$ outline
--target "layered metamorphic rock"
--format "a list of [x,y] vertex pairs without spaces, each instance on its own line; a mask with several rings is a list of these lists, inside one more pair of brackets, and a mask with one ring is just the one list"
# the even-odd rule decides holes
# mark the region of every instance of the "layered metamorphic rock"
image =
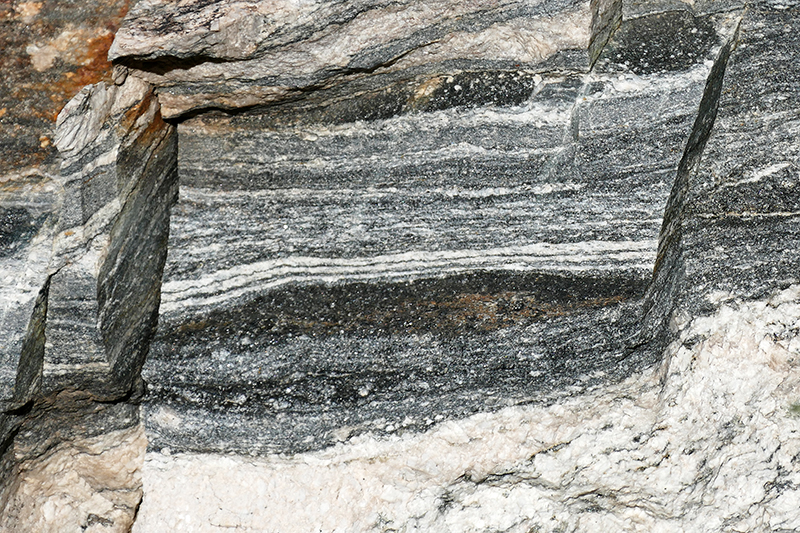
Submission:
[[[3,440],[7,449],[4,467],[4,524],[12,531],[54,531],[91,525],[93,516],[102,516],[120,532],[130,528],[142,494],[137,465],[145,444],[139,421],[139,406],[126,400],[140,397],[143,389],[140,372],[156,326],[169,223],[169,210],[177,194],[176,129],[162,120],[152,86],[133,78],[110,86],[102,83],[83,89],[60,113],[54,141],[61,155],[60,173],[43,180],[36,175],[13,179],[5,184],[3,238],[9,242],[3,254],[2,364]],[[108,449],[110,464],[96,455]]]
[[[590,75],[580,68],[543,73],[464,61],[452,71],[399,80],[397,73],[375,74],[355,88],[336,89],[335,101],[301,120],[304,101],[237,116],[200,115],[179,124],[181,199],[173,212],[170,249],[162,290],[160,331],[144,373],[150,388],[148,416],[152,447],[186,451],[290,452],[324,447],[353,434],[421,430],[439,420],[518,403],[540,402],[619,379],[658,360],[661,346],[641,336],[642,299],[652,272],[665,203],[687,138],[719,43],[714,20],[683,12],[626,23]],[[630,69],[623,65],[637,52],[625,40],[636,33],[689,35],[673,47],[684,63]],[[367,99],[391,109],[385,116],[362,120],[354,102]]]
[[[0,181],[0,380],[2,467],[0,529],[7,531],[506,531],[794,531],[800,529],[800,55],[800,5],[795,0],[590,2],[564,0],[471,2],[143,0],[131,7],[109,48],[114,75],[79,92],[60,112],[52,138],[59,164],[9,174]],[[30,51],[33,66],[43,62],[39,47]]]

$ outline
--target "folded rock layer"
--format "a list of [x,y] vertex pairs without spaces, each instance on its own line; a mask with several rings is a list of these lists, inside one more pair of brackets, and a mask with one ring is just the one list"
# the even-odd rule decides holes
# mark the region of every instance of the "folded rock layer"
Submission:
[[[195,117],[179,125],[181,199],[174,213],[161,310],[160,332],[144,372],[152,392],[148,403],[151,448],[189,451],[289,452],[317,448],[365,431],[381,433],[427,427],[437,420],[517,403],[540,402],[619,379],[658,360],[662,346],[641,336],[642,300],[653,268],[664,206],[721,40],[726,18],[697,17],[685,12],[651,15],[625,23],[592,72],[460,71],[398,82],[397,76],[374,76],[369,87],[359,80],[360,95],[349,96],[346,88],[329,91],[332,99],[283,104],[277,111],[254,111],[230,117],[214,114]],[[673,45],[679,61],[648,65],[633,63],[638,45],[624,40],[662,34],[666,30],[689,37]],[[349,115],[363,99],[394,103],[395,115],[368,120]]]

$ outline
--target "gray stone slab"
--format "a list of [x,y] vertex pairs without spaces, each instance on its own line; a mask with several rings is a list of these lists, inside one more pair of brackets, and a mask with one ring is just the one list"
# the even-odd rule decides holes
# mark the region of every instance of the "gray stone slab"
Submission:
[[15,176],[0,183],[0,281],[0,391],[0,401],[6,409],[26,403],[40,378],[43,335],[42,315],[44,311],[42,293],[47,289],[48,269],[52,255],[52,242],[58,218],[58,205],[61,197],[56,179],[39,173],[32,173],[22,176]]
[[157,86],[166,117],[174,117],[209,109],[233,109],[299,98],[304,93],[352,79],[363,79],[378,71],[398,72],[427,65],[439,65],[450,62],[535,67],[547,68],[548,62],[566,60],[571,68],[587,70],[621,18],[621,1],[549,0],[535,3],[506,0],[489,4],[442,0],[430,1],[406,0],[390,2],[370,0],[347,2],[215,2],[197,1],[177,3],[147,0],[135,4],[116,36],[108,55]]

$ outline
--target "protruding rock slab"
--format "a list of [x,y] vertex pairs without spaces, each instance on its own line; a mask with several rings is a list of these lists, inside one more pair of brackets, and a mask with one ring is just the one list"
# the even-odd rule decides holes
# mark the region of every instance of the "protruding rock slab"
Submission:
[[102,398],[113,398],[128,393],[138,378],[156,323],[169,223],[169,209],[177,194],[175,128],[162,120],[151,87],[145,82],[130,77],[121,85],[108,86],[101,84],[84,89],[59,115],[56,143],[62,155],[62,180],[66,195],[61,212],[47,300],[46,339],[43,355],[43,393],[69,387],[90,392]]
[[658,280],[653,289],[670,291],[655,298],[658,306],[674,306],[662,314],[675,324],[685,323],[689,318],[712,312],[720,301],[761,298],[800,280],[800,195],[796,185],[800,180],[800,95],[797,90],[800,79],[795,65],[800,58],[800,43],[795,33],[798,29],[798,6],[765,4],[752,5],[741,21],[737,37],[722,53],[709,80],[706,95],[684,156],[667,210],[660,243]]
[[159,0],[143,0],[133,8],[116,37],[109,56],[117,61],[143,71],[141,75],[157,86],[166,118],[209,108],[231,109],[264,104],[298,96],[301,92],[334,84],[343,79],[368,76],[377,71],[424,70],[433,65],[449,64],[461,68],[478,65],[521,66],[546,70],[556,65],[587,69],[621,18],[621,2],[614,0],[574,0],[466,2],[448,0],[387,2],[373,0],[345,2],[197,1],[176,3]]

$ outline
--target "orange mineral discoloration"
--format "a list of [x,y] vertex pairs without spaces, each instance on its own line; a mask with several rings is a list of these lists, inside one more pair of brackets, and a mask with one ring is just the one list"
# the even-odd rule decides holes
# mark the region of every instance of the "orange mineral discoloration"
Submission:
[[397,318],[401,317],[407,332],[432,330],[445,335],[467,331],[491,331],[503,328],[522,325],[552,317],[574,314],[582,309],[601,307],[618,304],[626,298],[619,296],[556,303],[539,301],[533,295],[519,292],[504,292],[496,294],[457,294],[453,299],[434,301],[404,301],[395,316],[387,315],[377,317],[379,322],[388,326],[394,323],[393,331],[397,326]]
[[[152,88],[140,101],[126,110],[122,118],[117,126],[119,132],[123,134],[132,130],[135,123],[154,103],[155,96]],[[152,132],[159,131],[165,126],[159,112],[153,119],[147,129]],[[145,133],[145,137],[148,135]]]
[[63,73],[57,83],[50,85],[44,83],[35,85],[32,89],[44,92],[49,92],[48,97],[52,104],[42,115],[48,120],[55,122],[58,114],[66,103],[85,86],[103,81],[111,84],[112,66],[107,59],[108,50],[113,42],[114,36],[111,32],[86,40],[85,53],[80,56],[70,58],[75,60],[77,68]]
[[5,173],[28,167],[48,166],[50,171],[55,171],[57,152],[51,141],[56,117],[65,104],[86,85],[111,80],[112,66],[107,57],[114,35],[130,6],[129,0],[90,0],[66,7],[59,0],[23,1],[3,0],[0,4],[0,69],[3,73],[0,83],[0,115],[0,165]]

